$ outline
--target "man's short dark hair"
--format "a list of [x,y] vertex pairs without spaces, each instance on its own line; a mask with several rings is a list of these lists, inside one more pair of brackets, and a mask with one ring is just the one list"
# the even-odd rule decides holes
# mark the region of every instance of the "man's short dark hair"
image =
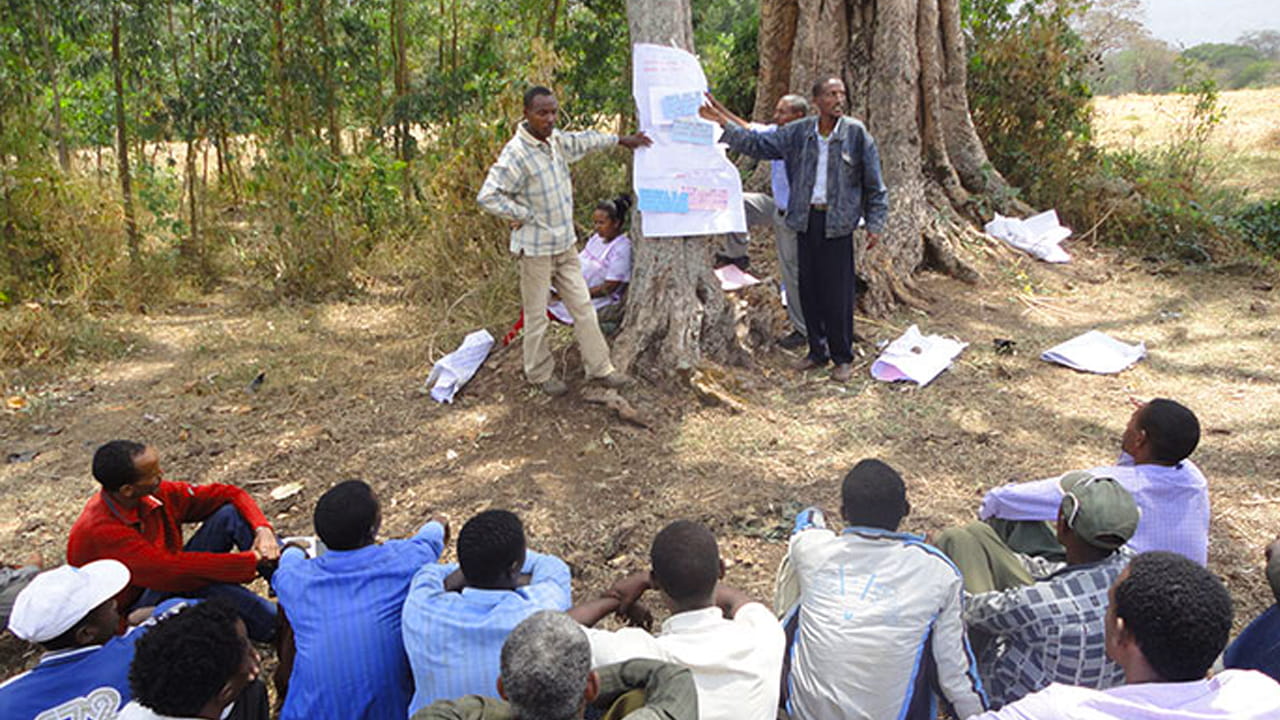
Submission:
[[676,602],[699,601],[712,595],[720,575],[720,558],[715,536],[705,525],[688,520],[678,520],[668,525],[655,536],[651,548],[651,558],[652,569],[664,591]]
[[1200,438],[1200,424],[1194,412],[1171,399],[1157,398],[1148,402],[1139,415],[1139,427],[1144,430],[1151,445],[1154,459],[1159,463],[1171,465],[1178,463],[1190,456],[1197,446]]
[[334,486],[324,493],[318,501],[314,513],[314,528],[321,541],[331,550],[351,550],[364,546],[370,541],[379,517],[379,504],[371,487],[365,482],[358,480],[348,480]]
[[129,684],[134,700],[162,716],[194,717],[240,669],[245,656],[247,640],[236,631],[238,617],[232,607],[220,600],[209,600],[183,609],[159,622],[138,640],[129,674]]
[[545,86],[536,85],[527,89],[523,96],[523,106],[526,111],[531,108],[534,100],[538,97],[543,96],[554,96],[553,91]]
[[1182,556],[1171,552],[1147,552],[1135,557],[1128,566],[1128,577],[1117,585],[1114,593],[1115,613],[1135,639],[1147,662],[1167,682],[1184,682],[1203,678],[1225,646],[1231,629],[1233,613],[1232,600],[1223,583],[1205,568]]
[[833,81],[843,81],[838,76],[832,75],[824,76],[815,81],[811,89],[811,97],[816,98],[822,93],[827,84]]
[[518,516],[506,510],[486,510],[469,519],[458,534],[457,551],[460,566],[468,585],[489,586],[500,582],[509,575],[510,569],[525,557],[526,541],[522,523]]
[[134,459],[145,451],[145,445],[127,440],[112,440],[99,447],[95,452],[92,463],[92,473],[105,490],[112,492],[119,490],[123,486],[134,482],[139,478]]
[[855,465],[844,478],[842,485],[842,513],[845,521],[850,524],[896,531],[907,510],[905,484],[899,473],[887,464],[877,459],[864,459]]

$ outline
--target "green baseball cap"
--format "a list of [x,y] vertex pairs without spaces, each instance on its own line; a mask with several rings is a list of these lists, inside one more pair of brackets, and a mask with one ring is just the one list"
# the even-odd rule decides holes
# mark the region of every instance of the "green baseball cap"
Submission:
[[1131,538],[1136,530],[1140,517],[1139,510],[1130,492],[1113,478],[1095,476],[1087,471],[1073,471],[1062,476],[1060,486],[1064,493],[1061,507],[1062,515],[1068,527],[1089,544],[1102,549],[1111,550],[1117,549]]

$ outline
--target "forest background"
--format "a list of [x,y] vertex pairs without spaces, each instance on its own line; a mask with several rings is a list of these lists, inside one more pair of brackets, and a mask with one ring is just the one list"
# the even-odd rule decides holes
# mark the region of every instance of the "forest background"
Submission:
[[[628,128],[633,124],[625,2],[621,0],[442,0],[431,2],[70,0],[57,3],[6,0],[0,34],[0,364],[5,372],[30,363],[109,356],[125,344],[99,317],[105,312],[145,310],[235,281],[261,303],[332,298],[389,282],[438,323],[443,345],[471,327],[500,325],[510,313],[516,286],[500,223],[471,211],[475,189],[519,116],[518,96],[530,82],[551,84],[560,93],[568,127]],[[970,104],[993,163],[1034,207],[1055,207],[1088,241],[1134,245],[1143,253],[1194,263],[1266,258],[1280,248],[1280,207],[1264,188],[1245,192],[1225,181],[1240,168],[1206,145],[1225,112],[1218,90],[1266,85],[1280,80],[1280,32],[1250,32],[1233,45],[1209,44],[1178,50],[1151,37],[1141,24],[1139,0],[970,0],[962,5],[970,59]],[[753,107],[760,8],[756,0],[694,0],[695,42],[717,95],[744,114]],[[1094,138],[1094,94],[1179,92],[1185,99],[1158,142],[1099,145]],[[629,186],[624,153],[593,156],[574,170],[578,197],[604,198]],[[1263,144],[1280,145],[1280,130]]]

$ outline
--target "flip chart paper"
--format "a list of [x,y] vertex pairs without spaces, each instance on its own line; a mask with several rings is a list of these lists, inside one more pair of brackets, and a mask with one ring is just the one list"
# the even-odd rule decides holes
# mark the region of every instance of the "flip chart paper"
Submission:
[[639,203],[643,232],[646,237],[667,237],[746,232],[746,220],[742,202],[741,178],[736,167],[729,162],[723,147],[716,144],[721,132],[719,126],[696,118],[708,82],[695,56],[674,48],[648,44],[636,44],[633,49],[633,92],[637,107],[638,126],[655,141],[651,147],[636,149],[632,180]]

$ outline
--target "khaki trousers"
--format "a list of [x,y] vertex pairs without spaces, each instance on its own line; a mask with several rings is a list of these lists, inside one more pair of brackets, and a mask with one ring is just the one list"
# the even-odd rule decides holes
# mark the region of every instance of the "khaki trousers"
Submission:
[[554,255],[532,256],[521,254],[519,258],[520,284],[524,318],[523,359],[524,372],[528,381],[537,384],[550,380],[554,373],[554,360],[548,348],[546,335],[549,322],[546,309],[552,283],[557,289],[561,299],[574,321],[573,331],[581,353],[587,378],[604,377],[614,372],[608,346],[600,329],[583,275],[576,250],[572,248]]

